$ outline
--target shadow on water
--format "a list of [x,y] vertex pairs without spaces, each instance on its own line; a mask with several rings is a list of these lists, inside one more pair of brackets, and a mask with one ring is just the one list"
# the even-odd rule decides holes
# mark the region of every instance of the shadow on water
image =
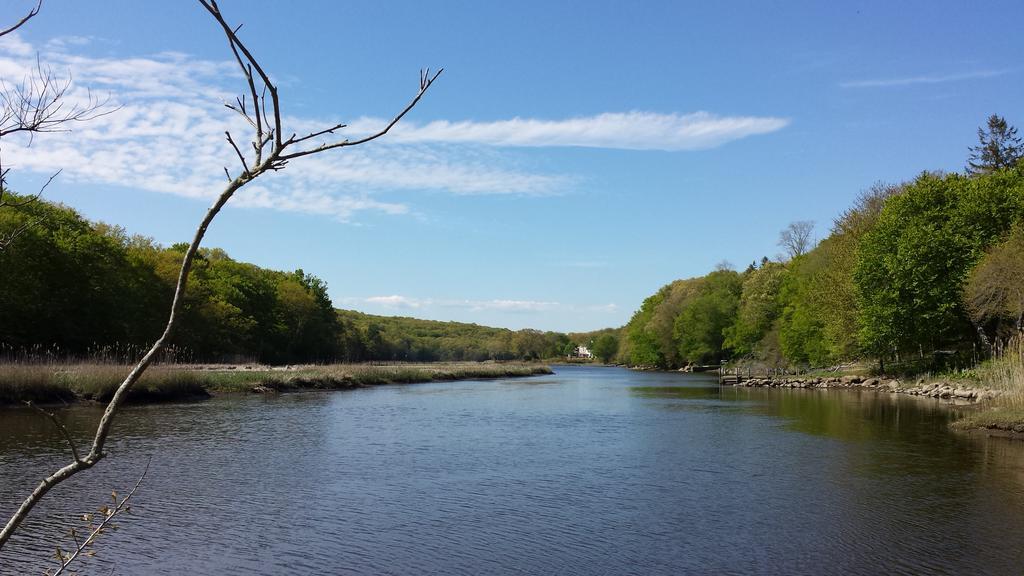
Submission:
[[[632,386],[629,391],[634,397],[662,401],[657,407],[666,410],[706,410],[710,407],[728,407],[748,413],[780,420],[783,429],[870,447],[870,454],[876,457],[876,463],[865,467],[865,471],[875,470],[880,473],[903,475],[917,473],[922,460],[927,460],[931,470],[973,470],[979,463],[999,459],[1011,468],[1024,472],[1024,442],[1008,439],[974,436],[950,431],[949,424],[960,416],[957,408],[932,399],[871,391],[824,389],[772,389],[720,386],[698,381],[681,380],[674,385]],[[905,459],[898,448],[913,450],[915,458]]]

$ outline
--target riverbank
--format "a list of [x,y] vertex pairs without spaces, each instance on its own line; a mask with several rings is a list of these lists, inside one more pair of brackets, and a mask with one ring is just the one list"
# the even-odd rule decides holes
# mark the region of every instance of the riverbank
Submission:
[[886,378],[845,375],[846,376],[814,377],[785,376],[766,378],[745,378],[732,376],[724,380],[722,384],[742,387],[842,389],[858,389],[871,390],[881,393],[904,394],[929,398],[950,404],[966,407],[970,410],[965,416],[951,425],[956,430],[992,430],[1024,435],[1024,409],[1016,392],[1011,389],[990,387],[971,380],[935,379],[920,378],[910,382],[895,378]]
[[[276,367],[256,365],[175,365],[150,367],[129,394],[129,402],[140,403],[204,399],[216,394],[229,393],[269,393],[308,390],[337,390],[387,384],[406,384],[436,381],[520,377],[553,373],[549,367],[541,364],[484,362],[478,363],[399,364],[391,365],[341,364]],[[40,404],[55,404],[77,402],[108,402],[131,366],[96,364],[0,364],[0,406],[32,402]]]

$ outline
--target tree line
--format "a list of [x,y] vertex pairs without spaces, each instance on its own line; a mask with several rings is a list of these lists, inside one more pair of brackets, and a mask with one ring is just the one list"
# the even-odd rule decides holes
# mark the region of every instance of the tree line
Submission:
[[991,116],[963,173],[923,173],[911,181],[893,185],[875,185],[861,195],[833,224],[827,236],[814,246],[808,222],[795,222],[780,234],[780,243],[788,252],[783,258],[752,263],[741,273],[725,265],[705,276],[674,281],[646,299],[621,332],[615,357],[624,364],[669,368],[744,359],[776,367],[822,367],[854,359],[874,358],[891,368],[911,371],[969,365],[1024,328],[1024,150],[1014,128],[997,116]]
[[[304,271],[277,271],[234,260],[220,248],[203,248],[196,257],[179,327],[169,356],[181,361],[292,363],[319,362],[505,360],[551,358],[561,355],[569,340],[565,334],[527,330],[515,331],[472,324],[377,316],[334,309],[323,280]],[[17,210],[0,210],[0,230],[21,230],[18,238],[0,252],[0,345],[8,356],[55,356],[132,360],[161,333],[186,245],[161,246],[148,237],[129,235],[120,227],[89,221],[67,206],[39,200],[20,205]],[[7,192],[14,202],[21,197]]]
[[[995,115],[981,131],[964,174],[923,173],[909,183],[871,186],[833,224],[826,238],[813,242],[813,222],[794,222],[779,234],[786,256],[751,263],[742,273],[724,265],[705,276],[674,281],[646,299],[624,328],[570,334],[485,327],[473,324],[378,316],[334,309],[322,280],[303,271],[282,272],[236,261],[217,248],[199,250],[183,312],[182,323],[172,342],[179,361],[255,361],[267,363],[545,359],[568,355],[579,344],[587,345],[599,360],[668,369],[744,358],[775,367],[825,366],[853,359],[871,358],[921,369],[970,364],[1024,327],[1024,150],[1014,128]],[[66,206],[37,200],[0,213],[0,231],[19,230],[18,239],[0,252],[0,345],[9,352],[43,350],[64,356],[86,356],[105,350],[140,351],[160,332],[186,245],[160,246],[148,238],[128,235],[122,228],[88,221]],[[4,192],[15,203],[20,197]]]

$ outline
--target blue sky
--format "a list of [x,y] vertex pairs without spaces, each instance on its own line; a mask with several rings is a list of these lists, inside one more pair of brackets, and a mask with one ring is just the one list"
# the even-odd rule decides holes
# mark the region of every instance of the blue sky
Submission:
[[[705,274],[724,259],[741,268],[754,259],[778,254],[777,233],[793,220],[814,220],[819,238],[859,193],[877,181],[898,182],[926,170],[960,170],[986,116],[998,112],[1014,125],[1024,125],[1024,68],[1019,62],[1024,42],[1010,24],[1024,17],[1020,2],[987,2],[982,10],[967,2],[241,2],[222,0],[221,8],[279,85],[286,117],[300,127],[349,122],[354,135],[370,129],[400,109],[416,91],[420,67],[445,67],[445,73],[394,134],[376,143],[294,162],[285,172],[258,182],[233,201],[213,225],[204,245],[221,247],[238,259],[277,269],[302,268],[327,280],[336,306],[365,311],[520,328],[586,330],[623,324],[646,296],[673,279]],[[235,121],[221,103],[244,88],[214,21],[194,2],[89,2],[47,0],[40,15],[0,45],[0,78],[17,82],[37,57],[74,79],[73,98],[90,88],[121,106],[114,114],[32,142],[5,142],[14,187],[30,191],[47,173],[64,169],[46,197],[166,244],[186,240],[223,182],[221,166],[234,164],[222,131]],[[31,5],[22,0],[4,3],[5,22]]]

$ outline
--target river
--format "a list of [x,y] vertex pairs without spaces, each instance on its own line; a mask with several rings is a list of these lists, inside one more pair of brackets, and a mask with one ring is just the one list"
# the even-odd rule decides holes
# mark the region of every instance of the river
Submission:
[[[0,555],[0,574],[42,573],[55,546],[69,547],[68,527],[82,525],[81,514],[109,502],[111,489],[127,493],[152,455],[150,472],[133,500],[133,510],[96,544],[97,555],[80,565],[81,573],[116,574],[788,574],[1020,574],[1024,563],[1024,441],[951,434],[946,427],[954,412],[932,401],[865,391],[719,388],[713,377],[592,367],[557,367],[554,376],[372,387],[353,391],[219,397],[205,402],[129,407],[117,420],[107,461],[56,489]],[[0,410],[0,513],[5,519],[40,476],[70,456],[52,425],[38,414],[21,408]],[[82,443],[101,412],[96,406],[75,406],[57,411]]]

